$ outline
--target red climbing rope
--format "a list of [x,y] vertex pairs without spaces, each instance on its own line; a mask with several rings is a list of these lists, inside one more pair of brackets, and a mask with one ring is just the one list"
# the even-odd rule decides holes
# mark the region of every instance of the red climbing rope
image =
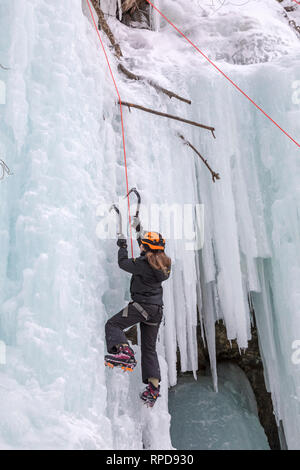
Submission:
[[[119,91],[113,74],[107,54],[102,40],[97,26],[95,20],[91,6],[89,0],[86,0],[90,11],[93,22],[103,50],[109,69],[112,78],[118,97],[120,108],[121,123],[122,131],[123,149],[124,153],[124,157],[125,175],[126,179],[127,195],[129,192],[128,176],[127,167],[126,149],[125,140],[125,134],[124,127],[123,114],[122,103]],[[129,224],[130,230],[131,248],[132,258],[133,256],[133,249],[132,230],[131,226],[130,203],[129,196],[127,197],[128,203]]]
[[[278,123],[275,121],[259,106],[236,84],[211,60],[179,29],[149,0],[145,0],[173,27],[186,41],[187,41],[214,67],[218,71],[242,94],[260,111],[274,124],[292,141],[300,148],[300,144],[289,135],[284,129],[280,127]],[[298,1],[294,0],[295,2],[300,4]]]

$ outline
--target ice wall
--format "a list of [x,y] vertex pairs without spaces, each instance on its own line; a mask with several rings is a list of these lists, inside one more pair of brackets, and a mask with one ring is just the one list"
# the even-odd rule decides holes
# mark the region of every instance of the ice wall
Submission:
[[[81,0],[48,1],[34,0],[1,1],[1,62],[12,69],[7,72],[1,71],[1,78],[6,84],[7,100],[0,113],[1,154],[15,175],[0,182],[0,277],[1,281],[0,340],[6,344],[6,365],[0,365],[0,448],[40,448],[83,449],[142,448],[143,442],[150,448],[154,445],[170,448],[169,433],[169,417],[164,398],[154,415],[141,418],[142,408],[138,406],[139,374],[132,383],[128,377],[119,377],[115,384],[104,370],[104,322],[124,305],[124,293],[130,279],[121,276],[116,261],[117,250],[114,241],[99,240],[96,235],[98,204],[114,201],[118,194],[125,195],[118,116],[113,87],[98,47],[97,36],[83,13]],[[156,443],[157,425],[161,430],[161,443]],[[161,357],[165,387],[167,373]],[[137,386],[129,390],[129,383]]]
[[[199,60],[197,70],[189,74],[190,92],[198,109],[193,116],[214,124],[217,130],[217,141],[213,143],[203,142],[203,138],[194,137],[194,141],[214,163],[222,178],[220,184],[211,185],[203,168],[199,173],[199,195],[206,208],[206,235],[202,258],[202,281],[203,314],[208,332],[212,331],[213,319],[224,317],[229,338],[237,338],[240,346],[244,347],[249,336],[249,317],[246,293],[252,291],[268,387],[272,394],[277,420],[282,419],[289,449],[298,449],[300,440],[299,389],[299,362],[292,359],[294,345],[300,334],[299,309],[299,148],[282,133],[208,66]],[[221,67],[234,80],[286,130],[299,142],[299,101],[297,87],[300,69],[298,36],[292,34],[286,23],[281,21],[281,9],[275,2],[252,2],[235,12],[233,7],[220,11],[219,22],[209,15],[202,22],[201,33],[196,29],[189,18],[171,14],[171,6],[175,3],[164,1],[165,9],[204,50],[212,58],[222,58]],[[236,52],[237,38],[241,46],[245,38],[250,45],[256,35],[256,47],[249,59],[250,46],[247,51],[247,63],[262,63],[254,66],[232,67],[227,64]],[[215,56],[212,29],[222,41],[219,54]],[[225,26],[235,23],[234,34],[229,34]],[[208,333],[212,356],[214,344]],[[246,59],[242,55],[240,63],[245,64]],[[199,73],[202,86],[199,90]],[[182,2],[176,2],[179,9]]]
[[[97,51],[82,15],[81,2],[59,1],[2,1],[0,10],[6,13],[1,18],[1,51],[11,70],[5,76],[7,91],[7,102],[1,113],[1,149],[14,172],[14,177],[2,183],[1,190],[1,339],[7,344],[7,365],[1,367],[1,417],[0,436],[1,448],[109,448],[112,442],[111,426],[106,414],[106,392],[104,372],[100,359],[103,353],[103,336],[99,335],[105,321],[105,310],[101,300],[101,285],[106,282],[106,275],[94,229],[94,217],[100,184],[105,192],[105,184],[102,180],[100,143],[104,138],[99,124],[102,117],[106,87],[101,82],[101,69],[97,64]],[[106,428],[105,438],[102,428]]]
[[[299,218],[299,148],[220,75],[162,19],[159,33],[130,31],[117,24],[113,24],[133,71],[158,79],[161,84],[191,98],[193,103],[190,108],[178,102],[168,102],[160,96],[151,101],[152,89],[144,97],[141,85],[126,88],[125,95],[140,104],[152,106],[216,127],[217,141],[201,130],[160,122],[154,117],[141,116],[141,122],[133,121],[135,112],[128,117],[128,124],[138,136],[144,128],[151,129],[154,160],[160,155],[160,164],[163,171],[171,148],[173,164],[168,168],[174,175],[172,188],[164,184],[171,200],[202,202],[205,206],[205,242],[203,250],[192,260],[186,252],[172,246],[171,253],[176,263],[173,278],[167,289],[167,322],[165,336],[170,382],[174,384],[174,338],[178,341],[184,371],[196,363],[194,335],[197,320],[193,295],[196,267],[200,318],[205,327],[215,384],[217,386],[214,343],[214,321],[224,319],[229,340],[236,338],[242,350],[250,337],[251,316],[248,303],[248,294],[252,292],[268,386],[272,394],[277,420],[282,420],[289,448],[298,448],[300,431],[299,400],[299,363],[291,358],[299,335]],[[159,7],[178,26],[282,127],[296,140],[299,133],[299,38],[283,16],[283,7],[273,0],[248,2],[242,5],[228,4],[222,8],[213,10],[198,2],[190,2],[188,10],[184,1],[162,0]],[[208,171],[190,150],[182,146],[175,135],[179,129],[210,162],[214,170],[220,173],[222,181],[212,184]],[[189,165],[192,159],[196,167],[192,177],[188,176],[189,167],[182,173],[182,160]],[[135,143],[131,153],[141,150],[141,143]]]

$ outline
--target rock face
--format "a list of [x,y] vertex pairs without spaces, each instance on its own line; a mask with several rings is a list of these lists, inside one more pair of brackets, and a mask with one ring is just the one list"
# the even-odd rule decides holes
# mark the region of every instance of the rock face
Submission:
[[[273,407],[272,403],[271,394],[267,392],[265,384],[263,366],[258,343],[257,330],[256,326],[252,327],[252,338],[249,342],[248,349],[240,354],[236,341],[228,342],[226,331],[225,325],[221,322],[216,323],[216,324],[216,349],[217,363],[228,361],[234,362],[245,372],[251,385],[256,398],[259,418],[267,436],[270,446],[272,450],[280,449],[280,445],[277,426],[273,411]],[[199,327],[198,334],[198,352],[199,370],[204,370],[209,361],[208,352],[204,345]]]
[[122,18],[122,22],[128,26],[132,27],[136,27],[144,29],[150,29],[150,5],[144,0],[126,0],[122,2],[123,13]]

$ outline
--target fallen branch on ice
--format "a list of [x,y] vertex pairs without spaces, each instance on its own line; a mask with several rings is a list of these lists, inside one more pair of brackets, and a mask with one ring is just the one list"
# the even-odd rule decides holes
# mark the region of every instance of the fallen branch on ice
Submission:
[[149,108],[144,107],[140,105],[135,104],[122,101],[122,105],[127,106],[128,106],[129,110],[131,109],[129,108],[135,108],[141,110],[145,112],[154,114],[160,116],[175,120],[182,122],[211,131],[214,138],[215,138],[214,132],[215,128],[198,123],[194,121],[187,120],[187,119],[161,112],[153,110]]
[[115,51],[118,58],[122,57],[123,54],[119,45],[116,41],[114,36],[106,20],[103,12],[99,5],[99,2],[96,0],[91,0],[91,2],[98,16],[100,26],[103,31],[107,36],[111,43]]
[[181,138],[185,144],[186,145],[190,147],[200,158],[209,170],[212,176],[213,183],[216,180],[220,180],[220,176],[219,173],[214,172],[207,162],[207,160],[203,158],[201,154],[198,151],[190,142],[186,140],[184,136],[178,133],[179,138]]

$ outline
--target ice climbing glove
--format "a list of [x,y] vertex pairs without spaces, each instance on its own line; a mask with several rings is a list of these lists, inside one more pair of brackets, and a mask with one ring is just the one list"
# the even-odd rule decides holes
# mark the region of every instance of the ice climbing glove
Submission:
[[118,238],[117,245],[121,248],[127,248],[127,241],[124,235],[122,234],[118,234]]
[[137,238],[138,242],[143,237],[144,231],[139,217],[133,216],[131,226],[136,230]]
[[141,223],[139,217],[133,216],[131,226],[138,232],[142,231],[141,230]]

